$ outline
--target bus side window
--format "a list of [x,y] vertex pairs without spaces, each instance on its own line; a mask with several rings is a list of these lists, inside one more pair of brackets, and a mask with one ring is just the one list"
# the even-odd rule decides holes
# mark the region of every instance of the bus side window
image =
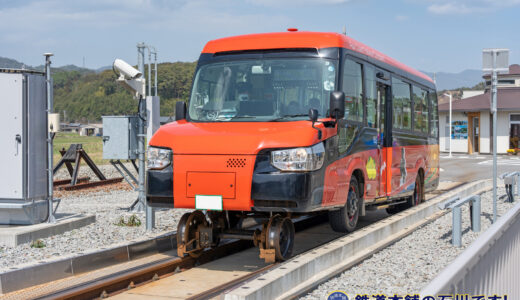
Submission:
[[366,109],[367,122],[367,126],[373,128],[377,128],[377,100],[376,87],[375,68],[370,65],[364,65],[365,77]]
[[411,130],[411,108],[410,89],[410,85],[406,83],[399,79],[392,77],[393,111],[393,128],[400,129]]
[[363,111],[362,86],[362,65],[349,59],[345,59],[343,75],[342,88],[345,95],[345,119],[353,121],[363,122]]
[[438,106],[437,95],[435,91],[430,91],[428,94],[429,103],[430,109],[430,135],[436,138],[438,137]]
[[428,98],[427,91],[415,86],[414,85],[412,89],[413,93],[413,97],[414,115],[413,113],[414,121],[414,131],[422,133],[427,133],[428,129]]

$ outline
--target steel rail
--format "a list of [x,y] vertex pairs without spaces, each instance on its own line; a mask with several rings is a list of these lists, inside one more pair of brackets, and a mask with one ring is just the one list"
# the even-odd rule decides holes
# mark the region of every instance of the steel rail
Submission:
[[196,259],[188,256],[182,258],[176,257],[156,263],[135,268],[100,278],[56,292],[49,294],[37,297],[37,299],[86,299],[103,298],[114,295],[132,288],[172,275],[184,269],[188,269],[237,252],[242,251],[252,246],[251,242],[240,240],[226,243],[214,249],[204,251],[202,255]]

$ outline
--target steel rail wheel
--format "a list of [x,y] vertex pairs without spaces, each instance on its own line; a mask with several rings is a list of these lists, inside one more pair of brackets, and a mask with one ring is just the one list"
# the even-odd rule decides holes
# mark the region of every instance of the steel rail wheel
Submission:
[[290,218],[282,218],[279,214],[270,219],[269,223],[267,227],[266,242],[268,248],[275,250],[275,256],[277,261],[283,261],[289,259],[292,255],[293,247],[294,243],[295,229],[293,223]]
[[184,214],[181,218],[178,224],[177,233],[177,252],[179,257],[183,257],[186,253],[190,256],[194,258],[199,257],[204,249],[200,246],[198,230],[200,225],[207,226],[207,221],[205,216],[202,212],[197,210],[193,212]]

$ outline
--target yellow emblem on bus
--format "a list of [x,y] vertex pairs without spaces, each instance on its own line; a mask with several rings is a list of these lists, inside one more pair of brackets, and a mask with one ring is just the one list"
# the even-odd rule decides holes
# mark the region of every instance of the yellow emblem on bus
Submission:
[[371,157],[370,156],[366,164],[366,170],[368,179],[375,179],[377,174],[376,169],[376,167],[374,159]]

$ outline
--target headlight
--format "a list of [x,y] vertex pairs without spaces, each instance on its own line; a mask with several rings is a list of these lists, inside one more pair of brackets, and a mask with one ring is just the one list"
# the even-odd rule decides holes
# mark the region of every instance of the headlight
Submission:
[[172,150],[163,148],[158,148],[150,146],[148,148],[147,164],[147,168],[150,169],[162,169],[166,167],[171,164],[172,158]]
[[322,142],[311,147],[289,149],[277,150],[271,152],[271,164],[278,169],[284,171],[313,171],[319,169],[323,166],[325,150]]

